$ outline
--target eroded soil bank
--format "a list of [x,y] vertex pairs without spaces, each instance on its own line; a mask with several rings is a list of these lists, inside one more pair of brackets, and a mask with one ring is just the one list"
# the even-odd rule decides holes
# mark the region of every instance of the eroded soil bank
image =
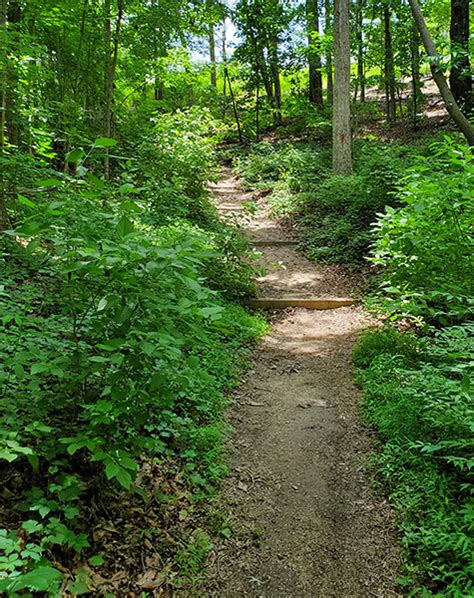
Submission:
[[[358,411],[359,393],[353,382],[351,352],[357,333],[370,324],[360,305],[328,311],[288,310],[274,315],[273,329],[255,352],[253,366],[247,379],[237,391],[229,416],[234,432],[230,446],[232,470],[224,485],[224,508],[230,512],[234,532],[232,537],[215,546],[211,559],[208,596],[229,597],[249,596],[266,598],[293,597],[389,597],[398,595],[394,585],[400,558],[388,504],[373,490],[365,462],[373,449],[370,433],[363,425]],[[307,297],[349,295],[351,281],[335,268],[315,266],[298,253],[296,246],[274,246],[263,248],[260,260],[267,265],[267,274],[260,279],[261,295]],[[256,200],[257,211],[250,216],[239,209],[240,204],[254,201],[253,195],[241,191],[238,180],[226,169],[214,192],[225,217],[236,218],[251,238],[258,241],[287,241],[292,235],[270,218],[263,200]]]

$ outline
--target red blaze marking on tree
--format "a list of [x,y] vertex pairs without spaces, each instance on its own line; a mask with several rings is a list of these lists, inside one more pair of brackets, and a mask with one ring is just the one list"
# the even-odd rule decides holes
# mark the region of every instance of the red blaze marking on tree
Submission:
[[343,132],[342,131],[340,136],[341,144],[344,144],[345,138],[345,133]]

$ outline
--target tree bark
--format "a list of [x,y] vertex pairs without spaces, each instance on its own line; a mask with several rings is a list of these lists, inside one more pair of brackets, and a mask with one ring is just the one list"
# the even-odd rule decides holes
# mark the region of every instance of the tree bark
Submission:
[[[326,58],[327,95],[328,102],[332,105],[333,101],[333,70],[332,49],[331,44],[327,43]],[[331,0],[325,0],[325,32],[327,36],[332,31],[331,6]]]
[[270,69],[272,77],[274,93],[273,99],[274,109],[274,125],[278,126],[282,124],[282,98],[278,52],[277,40],[273,40],[270,50],[270,56],[269,60],[270,64]]
[[411,34],[411,66],[412,84],[413,122],[414,127],[416,128],[417,122],[417,116],[419,111],[419,107],[422,100],[421,84],[420,77],[420,63],[419,40],[419,33],[415,23],[414,22]]
[[209,28],[209,53],[211,66],[211,70],[210,77],[212,87],[217,87],[217,78],[216,55],[215,37],[214,30],[214,25],[210,23]]
[[322,67],[320,41],[319,36],[320,32],[319,25],[319,13],[318,0],[306,0],[306,12],[307,26],[308,48],[309,78],[309,100],[319,108],[323,108],[322,75]]
[[439,66],[437,50],[427,28],[424,18],[417,0],[409,0],[410,5],[427,54],[431,57],[430,66],[433,78],[437,85],[447,110],[459,129],[465,136],[470,146],[474,146],[474,126],[472,126],[459,107],[449,87],[445,76]]
[[391,28],[391,12],[387,2],[386,3],[383,10],[384,30],[384,75],[386,102],[386,113],[388,122],[394,122],[396,115],[396,103],[395,84],[394,63]]
[[[117,10],[115,22],[115,30],[112,40],[111,15],[111,1],[107,0],[105,7],[106,11],[105,18],[105,37],[106,57],[105,80],[105,137],[111,137],[113,126],[113,95],[120,37],[120,33],[123,14],[123,0],[117,0]],[[108,179],[110,175],[109,149],[106,147],[106,155],[104,162],[105,178]]]
[[335,0],[334,5],[334,91],[333,114],[333,172],[337,175],[350,175],[352,171],[352,158],[350,116],[350,58],[349,0]]
[[[210,82],[213,87],[217,87],[217,77],[216,56],[216,52],[215,33],[214,24],[211,19],[208,26],[209,50],[209,55],[211,68],[210,75]],[[208,12],[212,20],[212,0],[206,0],[206,4]]]
[[469,16],[470,0],[451,0],[451,15],[450,32],[451,54],[452,63],[449,80],[452,93],[459,105],[463,107],[467,114],[473,108],[472,89],[472,78],[469,53]]
[[360,101],[365,103],[365,93],[366,89],[365,80],[364,53],[363,24],[363,18],[364,0],[358,0],[357,6],[356,23],[357,53],[357,82],[355,94],[355,99],[357,99],[357,89],[360,88]]
[[14,146],[18,147],[20,143],[20,128],[18,110],[18,96],[17,92],[18,76],[16,69],[9,57],[9,53],[14,54],[19,43],[19,33],[17,27],[21,20],[21,5],[19,0],[12,0],[5,2],[6,14],[6,23],[8,23],[9,33],[11,43],[9,52],[5,57],[5,75],[6,79],[4,103],[5,103],[5,129],[10,143]]
[[[0,155],[3,156],[5,152],[6,108],[6,100],[8,79],[7,78],[7,67],[8,56],[6,50],[2,50],[0,57],[1,78],[0,83],[0,108],[1,112],[0,117]],[[0,169],[0,232],[10,228],[10,224],[8,215],[6,197],[6,187],[4,175],[2,169]],[[4,43],[6,49],[7,35],[6,26],[7,22],[8,0],[0,0],[0,40]]]

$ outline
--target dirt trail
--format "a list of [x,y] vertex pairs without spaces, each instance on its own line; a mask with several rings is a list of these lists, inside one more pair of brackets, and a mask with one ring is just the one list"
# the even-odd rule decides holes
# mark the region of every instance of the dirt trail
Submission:
[[[255,353],[253,369],[236,394],[229,421],[235,429],[232,445],[232,469],[224,489],[224,499],[231,511],[235,534],[215,547],[211,568],[211,580],[206,595],[219,597],[304,598],[386,597],[397,596],[394,586],[398,565],[397,546],[388,505],[372,490],[365,463],[372,446],[369,433],[362,425],[357,410],[359,393],[352,380],[351,353],[356,333],[368,325],[368,320],[359,306],[321,312],[299,309],[287,310],[275,316],[273,328]],[[260,279],[261,295],[332,296],[349,293],[348,282],[335,268],[315,266],[298,253],[296,246],[263,247],[262,261],[271,263],[267,274]],[[226,169],[221,180],[213,189],[224,217],[236,218],[249,236],[258,241],[290,239],[291,234],[270,218],[263,199],[258,201],[258,212],[250,216],[239,209],[243,202],[252,202],[252,194],[243,192],[231,171]]]

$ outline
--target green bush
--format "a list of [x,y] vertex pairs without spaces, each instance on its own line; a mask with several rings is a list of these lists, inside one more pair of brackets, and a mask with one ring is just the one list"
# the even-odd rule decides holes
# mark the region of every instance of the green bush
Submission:
[[[115,184],[107,184],[86,171],[85,151],[74,153],[79,179],[58,174],[39,183],[33,196],[22,198],[11,218],[18,225],[0,239],[0,382],[2,389],[0,458],[7,475],[23,480],[16,491],[25,495],[22,504],[12,505],[5,530],[0,530],[0,548],[7,553],[0,561],[0,591],[12,594],[23,589],[56,593],[62,577],[54,562],[71,561],[71,555],[90,552],[91,499],[113,483],[127,492],[133,489],[142,459],[176,460],[194,488],[204,490],[225,471],[220,457],[224,427],[221,416],[226,390],[234,383],[250,345],[265,329],[265,322],[224,298],[244,294],[251,286],[251,268],[243,262],[239,253],[247,247],[234,230],[219,223],[209,206],[206,228],[198,227],[190,210],[166,220],[157,216],[151,195],[166,166],[166,157],[156,156],[157,174],[148,174],[146,182],[132,165]],[[205,204],[203,168],[213,162],[207,143],[195,142],[195,154],[188,155],[189,169],[180,164],[180,141],[175,148],[170,135],[169,148],[162,145],[154,151],[170,154],[168,180],[184,203],[194,194]],[[113,140],[99,140],[95,146],[112,146]]]
[[386,485],[395,508],[405,550],[405,573],[400,582],[412,589],[409,595],[444,596],[467,596],[472,594],[474,583],[472,568],[474,505],[472,489],[474,426],[474,394],[469,379],[473,369],[474,345],[474,325],[463,325],[432,332],[430,336],[419,340],[412,334],[404,334],[387,329],[365,333],[355,348],[354,357],[364,389],[364,411],[368,421],[379,431],[381,448],[375,459],[381,477]]
[[463,319],[472,311],[473,299],[472,255],[474,248],[474,166],[470,149],[447,139],[445,143],[434,146],[433,154],[426,158],[420,157],[397,192],[402,205],[397,209],[389,206],[380,216],[373,230],[376,236],[371,259],[372,263],[383,268],[381,278],[383,288],[388,295],[383,301],[383,307],[387,312],[434,320],[445,324]]
[[388,201],[387,190],[375,179],[362,175],[353,175],[349,177],[333,177],[326,179],[313,193],[305,193],[301,198],[301,217],[300,221],[302,246],[311,259],[330,263],[339,262],[355,265],[361,263],[368,251],[371,242],[370,225],[375,218],[375,213],[383,208]]

